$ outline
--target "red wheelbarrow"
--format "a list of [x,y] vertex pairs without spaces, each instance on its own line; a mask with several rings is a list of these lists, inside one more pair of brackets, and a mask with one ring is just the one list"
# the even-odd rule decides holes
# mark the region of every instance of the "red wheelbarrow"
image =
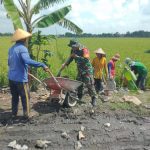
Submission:
[[68,78],[58,77],[54,77],[56,78],[51,77],[51,78],[44,79],[43,82],[47,85],[47,89],[51,90],[50,91],[50,100],[59,102],[60,103],[64,105],[65,106],[67,106],[72,107],[76,105],[78,99],[77,94],[77,88],[83,84],[82,82],[76,80],[72,80]]

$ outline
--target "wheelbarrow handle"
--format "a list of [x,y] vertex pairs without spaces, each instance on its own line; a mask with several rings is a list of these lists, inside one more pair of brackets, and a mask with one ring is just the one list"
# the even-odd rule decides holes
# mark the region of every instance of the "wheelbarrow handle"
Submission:
[[28,73],[28,75],[30,75],[32,77],[40,83],[46,88],[47,88],[47,85],[43,82],[41,81],[32,74]]
[[54,76],[52,72],[51,72],[49,68],[48,72],[52,77],[59,88],[62,88],[57,80]]

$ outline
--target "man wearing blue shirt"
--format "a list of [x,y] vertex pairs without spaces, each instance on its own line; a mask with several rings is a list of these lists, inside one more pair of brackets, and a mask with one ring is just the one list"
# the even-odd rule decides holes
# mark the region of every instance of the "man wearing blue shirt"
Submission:
[[28,50],[25,46],[26,40],[27,38],[32,36],[33,35],[21,29],[17,29],[13,35],[12,40],[13,42],[17,42],[9,49],[8,58],[8,64],[9,68],[8,75],[11,93],[12,95],[12,115],[13,117],[17,116],[19,99],[19,95],[21,98],[21,100],[23,109],[23,113],[24,117],[29,117],[30,108],[29,101],[29,97],[28,78],[28,65],[36,67],[43,67],[44,70],[47,71],[49,70],[47,66],[45,64],[32,60],[29,55]]

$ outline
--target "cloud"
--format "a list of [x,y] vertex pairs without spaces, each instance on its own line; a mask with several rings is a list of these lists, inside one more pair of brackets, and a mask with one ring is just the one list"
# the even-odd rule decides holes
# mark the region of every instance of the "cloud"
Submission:
[[[143,20],[144,17],[145,19],[145,14],[141,12],[141,4],[144,4],[143,8],[146,8],[147,4],[150,3],[150,1],[148,0],[143,3],[142,0],[94,0],[96,1],[88,0],[84,0],[82,1],[83,5],[81,3],[79,6],[79,0],[72,0],[72,4],[73,8],[71,13],[69,14],[69,18],[71,19],[83,28],[84,32],[100,33],[105,32],[121,32],[132,31],[136,30],[147,29],[147,27],[143,26],[141,20]],[[87,27],[86,23],[87,24],[89,25]],[[78,18],[83,18],[81,19]]]
[[[70,11],[66,17],[83,29],[84,32],[88,33],[92,33],[115,32],[119,32],[123,33],[129,31],[131,32],[137,30],[150,30],[149,26],[150,22],[149,20],[150,16],[150,0],[81,0],[69,0],[62,3],[59,5],[60,6],[56,5],[47,10],[42,10],[40,15],[46,13],[50,11],[53,11],[67,5],[71,4],[72,8],[71,13]],[[64,33],[68,30],[63,30],[61,27],[55,26],[60,33]],[[42,31],[50,30],[49,31],[52,29],[47,28]],[[0,15],[0,19],[1,17],[3,15]],[[54,31],[53,35],[56,32]],[[1,14],[2,10],[0,13]]]
[[140,3],[140,7],[141,9],[140,10],[143,15],[147,15],[150,16],[150,0],[141,0]]

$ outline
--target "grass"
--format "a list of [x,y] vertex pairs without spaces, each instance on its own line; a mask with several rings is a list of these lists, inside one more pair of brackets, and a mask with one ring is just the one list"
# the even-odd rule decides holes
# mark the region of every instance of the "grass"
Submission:
[[117,102],[115,103],[109,103],[108,105],[110,109],[111,110],[115,111],[116,110],[127,110],[132,112],[140,116],[147,115],[145,116],[149,116],[150,115],[150,111],[144,107],[140,105],[141,106],[137,106],[131,103],[125,102]]
[[[117,63],[116,67],[117,71],[117,77],[120,77],[121,72],[123,68],[121,67],[126,57],[130,57],[136,60],[143,62],[147,67],[149,71],[150,65],[150,60],[149,62],[150,54],[144,52],[150,49],[150,38],[80,38],[79,41],[84,45],[89,48],[91,56],[91,61],[95,56],[94,51],[98,48],[103,48],[107,55],[107,60],[108,62],[115,53],[120,53],[121,57],[121,60]],[[57,74],[60,68],[62,63],[66,60],[70,53],[70,48],[66,45],[68,44],[70,39],[68,38],[58,38],[57,40],[52,42],[49,46],[45,46],[41,49],[46,49],[51,50],[54,54],[54,56],[49,59],[49,63],[51,64],[51,70],[54,74],[55,75]],[[8,70],[7,63],[8,49],[12,44],[10,41],[10,37],[0,37],[0,80],[4,80],[4,84],[7,84],[7,68]],[[76,72],[76,67],[75,63],[72,63],[69,67],[64,70],[62,75],[67,75],[74,79],[75,79],[77,71]],[[148,75],[147,84],[150,88],[150,75]],[[39,69],[40,71],[40,78],[45,77],[45,74],[43,77],[41,72],[43,72],[43,71]],[[41,58],[43,54],[41,52]],[[36,53],[36,50],[33,52]]]
[[[107,60],[108,62],[115,53],[120,53],[121,57],[121,60],[117,63],[116,67],[117,71],[117,78],[119,78],[123,67],[121,67],[126,57],[130,57],[136,60],[138,60],[144,63],[147,67],[150,72],[150,53],[145,53],[145,51],[149,51],[150,49],[150,38],[82,38],[78,40],[84,45],[89,48],[91,56],[91,60],[95,57],[94,50],[95,50],[99,48],[103,48],[107,55]],[[47,49],[52,51],[54,55],[53,57],[49,58],[49,62],[51,66],[51,68],[50,68],[55,76],[58,72],[60,68],[62,63],[66,60],[70,53],[70,48],[66,45],[68,44],[70,39],[68,38],[59,38],[61,39],[57,39],[57,41],[53,41],[49,46],[43,46],[42,49]],[[13,43],[10,42],[10,37],[0,37],[0,87],[1,87],[8,84],[7,75],[7,71],[8,69],[7,64],[8,50],[9,48]],[[110,101],[110,103],[106,103],[106,105],[101,103],[99,105],[100,109],[104,109],[108,108],[112,110],[128,110],[139,115],[150,115],[150,111],[149,111],[145,108],[141,106],[138,107],[131,103],[123,102],[125,103],[119,102],[111,103]],[[66,75],[74,79],[75,79],[77,72],[75,63],[73,62],[69,67],[64,70],[62,75]],[[41,80],[46,77],[50,75],[44,73],[42,69],[38,69],[39,71],[39,77]],[[147,86],[149,86],[150,88],[150,76],[148,73]],[[43,55],[41,52],[40,56],[42,57]],[[149,102],[150,98],[146,101]],[[36,50],[33,52],[36,53]]]

